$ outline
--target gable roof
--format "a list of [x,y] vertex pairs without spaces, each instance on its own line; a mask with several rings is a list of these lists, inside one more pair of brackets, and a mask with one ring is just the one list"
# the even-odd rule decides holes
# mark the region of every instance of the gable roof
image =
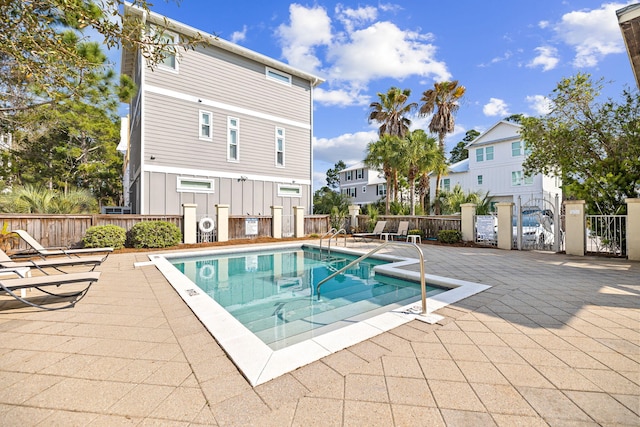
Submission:
[[521,139],[520,132],[522,125],[504,120],[500,120],[479,136],[465,146],[465,148],[480,146],[491,143],[511,141],[515,141]]
[[[134,16],[141,17],[145,23],[155,24],[170,31],[175,32],[190,37],[198,35],[203,38],[207,44],[235,54],[279,70],[310,82],[312,87],[317,86],[325,81],[323,78],[316,76],[264,55],[220,38],[214,35],[203,32],[192,27],[161,15],[154,12],[147,12],[142,9],[127,2],[124,3],[124,19],[130,16]],[[129,76],[133,76],[136,51],[123,46],[122,51],[121,72]]]

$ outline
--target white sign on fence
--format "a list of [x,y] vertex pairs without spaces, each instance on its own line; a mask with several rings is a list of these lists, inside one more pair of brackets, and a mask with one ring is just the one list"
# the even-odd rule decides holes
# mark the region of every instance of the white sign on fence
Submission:
[[245,221],[245,235],[257,235],[258,233],[258,219],[256,218],[247,218]]
[[476,218],[476,228],[477,236],[478,240],[483,240],[492,241],[496,239],[495,232],[495,221],[494,216],[490,215],[477,215]]

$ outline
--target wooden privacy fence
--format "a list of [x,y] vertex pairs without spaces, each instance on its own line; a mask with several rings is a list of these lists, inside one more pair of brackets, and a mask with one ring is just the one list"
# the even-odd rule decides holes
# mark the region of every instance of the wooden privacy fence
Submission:
[[[229,216],[228,235],[229,240],[240,239],[250,239],[262,237],[272,237],[272,217],[270,216],[253,217],[241,216]],[[257,227],[255,227],[255,222],[257,222]],[[257,234],[253,234],[255,230]]]
[[[129,214],[123,215],[99,214],[73,215],[41,214],[0,214],[0,221],[7,224],[7,230],[24,229],[45,247],[77,247],[82,245],[82,239],[89,227],[100,225],[117,225],[129,231],[136,223],[144,221],[167,221],[175,224],[182,230],[183,219],[182,215],[133,215]],[[17,249],[27,249],[24,243],[20,241]]]
[[[387,222],[385,230],[392,232],[398,229],[399,221],[409,221],[409,230],[420,229],[423,233],[424,238],[429,239],[436,239],[440,230],[454,230],[461,231],[461,218],[459,215],[437,216],[401,216],[397,215],[387,216],[379,215],[377,221],[383,220]],[[358,215],[358,223],[360,229],[366,229],[370,218],[366,215]]]

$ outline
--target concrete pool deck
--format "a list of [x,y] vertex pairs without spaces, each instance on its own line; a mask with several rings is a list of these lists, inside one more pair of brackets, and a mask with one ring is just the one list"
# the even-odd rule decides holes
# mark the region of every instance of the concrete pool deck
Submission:
[[[638,426],[640,422],[640,262],[596,257],[576,257],[545,253],[423,245],[427,273],[491,285],[490,289],[435,312],[445,317],[433,326],[416,320],[252,388],[154,265],[134,269],[134,262],[148,261],[147,253],[113,254],[100,268],[102,276],[76,308],[47,313],[23,306],[2,295],[0,305],[0,425],[277,425],[367,425],[449,425],[490,426],[595,425]],[[348,247],[368,245],[349,242]]]

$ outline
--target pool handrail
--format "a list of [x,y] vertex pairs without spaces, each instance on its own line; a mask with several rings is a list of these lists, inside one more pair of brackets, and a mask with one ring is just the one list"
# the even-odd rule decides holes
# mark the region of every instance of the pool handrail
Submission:
[[408,243],[388,241],[377,247],[351,262],[341,269],[333,273],[319,282],[316,286],[316,290],[317,298],[320,298],[320,286],[357,263],[367,258],[380,250],[389,246],[401,246],[405,248],[409,245],[414,247],[418,253],[419,257],[421,293],[421,300],[422,310],[420,314],[425,315],[427,311],[426,300],[426,289],[424,265],[424,256],[422,251],[418,245],[414,243]]
[[322,242],[325,237],[337,231],[336,229],[332,227],[331,229],[330,229],[321,236],[320,239],[319,245],[320,247],[320,252],[322,252]]
[[[347,236],[346,231],[344,228],[340,228],[342,229],[336,231],[329,237],[328,242],[328,254],[330,254],[331,246],[331,238],[332,240],[335,236],[336,237],[336,244],[338,243],[338,239],[336,236],[340,236],[338,235],[342,234],[344,238],[344,247],[346,247],[346,242]],[[321,246],[320,249],[321,251]]]

